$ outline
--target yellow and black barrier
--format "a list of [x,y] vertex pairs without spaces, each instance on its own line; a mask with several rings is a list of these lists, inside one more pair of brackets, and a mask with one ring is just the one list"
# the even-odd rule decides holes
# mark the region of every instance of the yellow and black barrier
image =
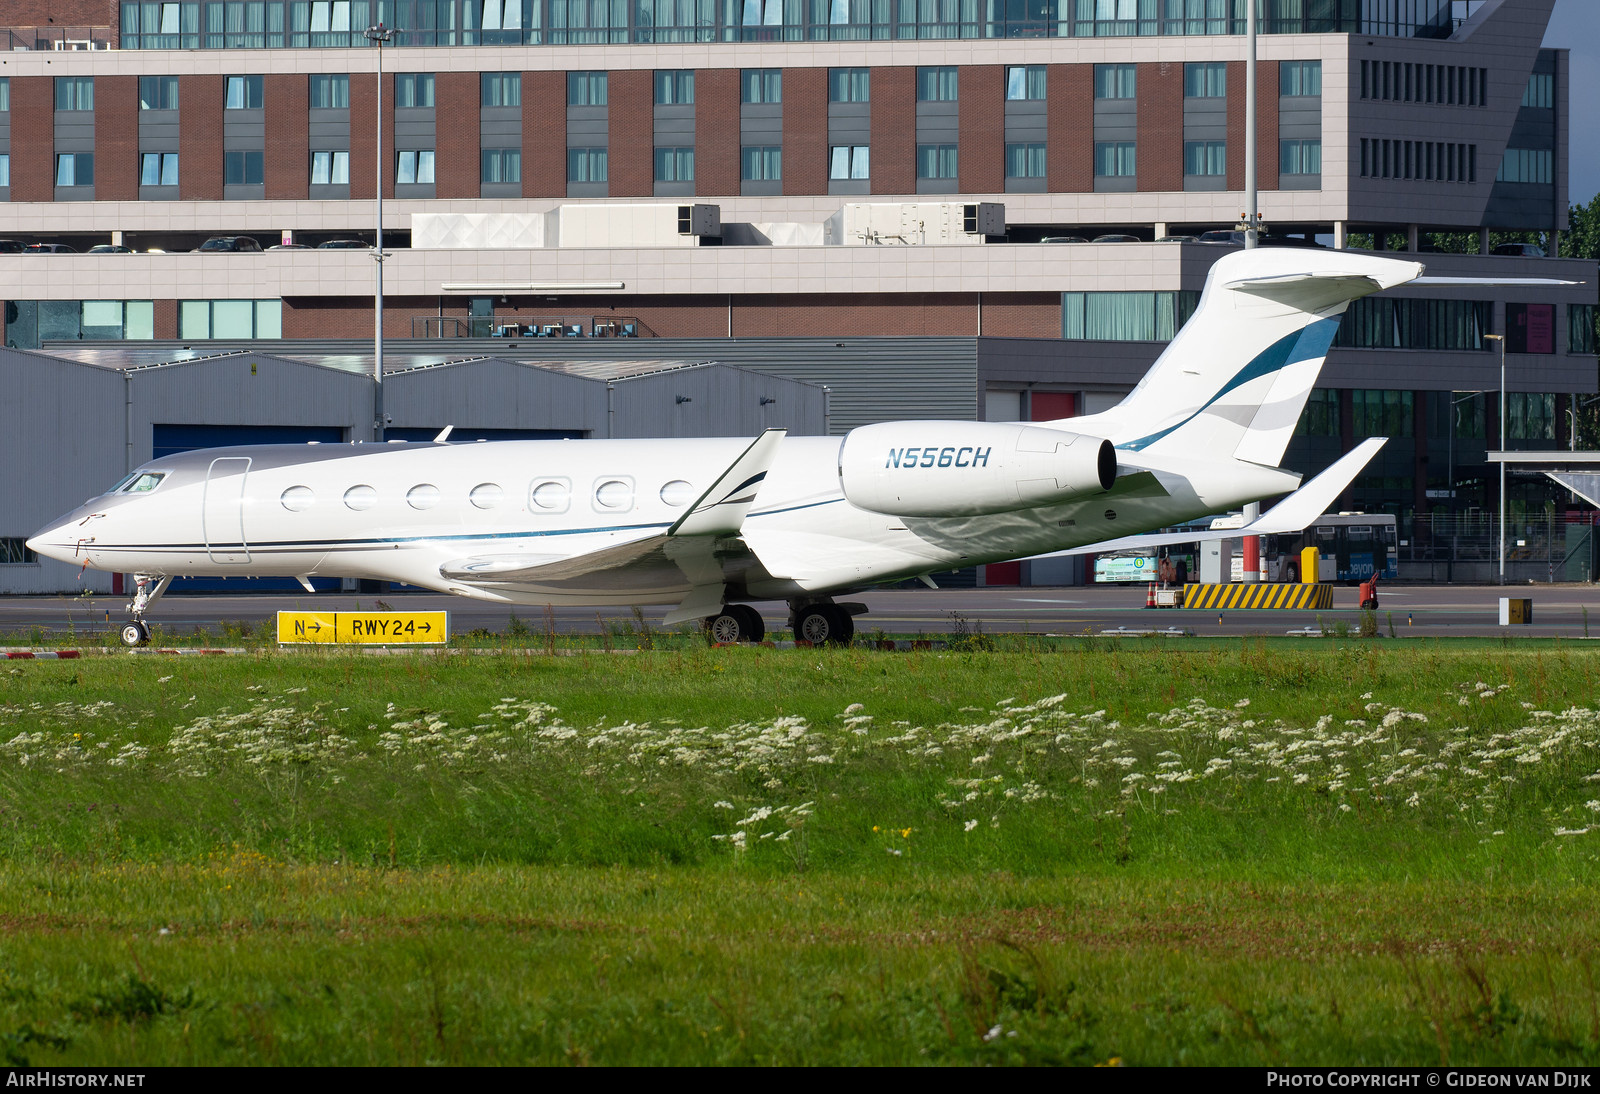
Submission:
[[1194,609],[1277,609],[1332,610],[1332,586],[1327,584],[1252,583],[1204,584],[1191,583],[1185,586],[1183,607]]

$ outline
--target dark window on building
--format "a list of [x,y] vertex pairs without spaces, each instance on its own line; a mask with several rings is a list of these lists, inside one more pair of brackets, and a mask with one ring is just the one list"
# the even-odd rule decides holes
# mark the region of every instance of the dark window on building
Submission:
[[435,106],[435,76],[431,73],[402,73],[395,76],[395,107],[400,108],[431,108]]
[[140,110],[178,110],[178,80],[176,76],[140,76],[139,84]]
[[1009,66],[1006,71],[1006,100],[1044,100],[1046,96],[1046,67],[1041,65],[1032,66]]
[[174,153],[142,153],[140,159],[140,187],[174,186],[178,185],[178,155]]
[[957,145],[918,145],[917,150],[917,178],[922,179],[957,179]]
[[496,72],[494,73],[482,73],[480,77],[480,105],[486,107],[517,107],[521,105],[520,92],[521,88],[520,73],[512,72]]
[[1220,98],[1226,96],[1226,81],[1227,67],[1225,62],[1207,62],[1203,63],[1188,63],[1184,66],[1185,96],[1191,98]]
[[1352,414],[1354,435],[1359,438],[1375,436],[1398,437],[1414,436],[1413,393],[1409,391],[1354,389],[1352,393]]
[[55,109],[59,111],[88,111],[94,109],[94,82],[92,77],[56,77],[55,82]]
[[925,66],[917,68],[917,101],[956,101],[958,97],[958,72],[955,66],[945,66],[929,67]]
[[1094,80],[1095,98],[1100,99],[1130,99],[1136,97],[1136,66],[1129,64],[1096,64],[1094,68]]
[[1280,63],[1280,94],[1284,96],[1321,96],[1321,61],[1286,61]]
[[604,148],[570,148],[567,152],[567,181],[578,183],[602,183],[608,181],[608,150]]
[[59,187],[89,186],[94,184],[94,156],[90,153],[66,153],[56,155],[56,172],[55,185]]
[[605,106],[608,102],[608,73],[604,71],[575,71],[567,74],[567,104],[573,106]]
[[654,180],[658,182],[677,182],[694,181],[694,147],[659,147],[654,150]]
[[309,95],[309,107],[315,109],[349,109],[349,79],[347,74],[315,74],[310,76]]
[[694,103],[694,70],[661,70],[654,73],[655,101],[656,105],[685,105]]
[[781,181],[781,147],[771,146],[748,146],[741,149],[741,180],[746,181]]
[[263,77],[258,75],[227,77],[225,109],[261,109],[263,105]]
[[225,183],[233,185],[258,185],[264,182],[264,152],[258,151],[228,151],[224,152],[225,170]]
[[868,102],[870,95],[870,70],[866,68],[835,68],[829,70],[829,102]]
[[1593,354],[1597,353],[1595,324],[1596,306],[1588,304],[1573,304],[1568,306],[1569,324],[1569,353],[1582,354]]
[[1226,175],[1226,141],[1186,141],[1184,145],[1184,174],[1194,176],[1219,176]]
[[1431,350],[1481,350],[1485,348],[1482,335],[1490,332],[1491,303],[1487,301],[1396,299],[1368,296],[1352,302],[1342,320],[1333,344],[1342,347]]
[[1044,178],[1046,174],[1046,146],[1042,143],[1013,143],[1005,145],[1005,176],[1009,178]]
[[481,153],[481,183],[520,183],[521,151],[514,149],[483,149]]
[[758,104],[765,103],[778,103],[782,102],[781,87],[781,69],[744,69],[741,74],[741,102],[746,103]]

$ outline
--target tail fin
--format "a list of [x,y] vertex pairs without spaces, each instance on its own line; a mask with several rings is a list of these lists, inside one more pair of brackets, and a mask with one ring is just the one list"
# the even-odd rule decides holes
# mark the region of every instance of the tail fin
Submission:
[[1424,272],[1421,264],[1340,251],[1276,248],[1228,254],[1212,267],[1198,308],[1129,397],[1103,416],[1104,431],[1122,451],[1232,458],[1269,467],[1279,463],[1337,330],[1339,320],[1351,301],[1376,291],[1409,282]]

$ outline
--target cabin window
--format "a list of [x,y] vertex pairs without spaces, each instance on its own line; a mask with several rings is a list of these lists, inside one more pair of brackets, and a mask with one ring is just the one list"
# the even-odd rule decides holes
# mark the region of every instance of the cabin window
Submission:
[[546,480],[535,483],[530,492],[530,499],[535,507],[550,512],[564,511],[568,507],[570,500],[570,484],[564,480]]
[[633,488],[631,482],[620,479],[604,480],[595,489],[595,500],[597,505],[605,509],[620,510],[630,507],[633,499]]
[[413,508],[419,510],[431,509],[438,504],[440,493],[437,487],[431,484],[420,484],[411,488],[406,495],[407,503]]
[[162,473],[145,472],[137,474],[122,490],[126,493],[146,493],[154,490],[166,476]]
[[302,485],[288,487],[281,495],[279,500],[285,509],[294,512],[304,511],[312,506],[315,500],[314,492],[309,487]]
[[662,501],[669,506],[680,507],[694,500],[694,489],[689,482],[682,480],[674,480],[667,483],[661,488],[660,495]]
[[371,508],[377,503],[377,492],[372,486],[363,484],[349,488],[344,495],[344,504],[350,509],[356,511],[363,511]]
[[469,499],[474,506],[480,509],[489,509],[498,506],[504,499],[504,492],[501,486],[495,483],[481,483],[470,492]]

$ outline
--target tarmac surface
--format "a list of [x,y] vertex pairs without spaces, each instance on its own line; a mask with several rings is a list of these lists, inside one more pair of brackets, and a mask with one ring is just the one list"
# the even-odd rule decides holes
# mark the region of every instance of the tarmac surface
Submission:
[[[1343,623],[1354,631],[1360,622],[1355,587],[1335,587],[1332,611],[1146,609],[1146,587],[1142,586],[879,590],[838,598],[868,604],[869,613],[856,618],[858,634],[944,636],[964,625],[987,632],[1055,635],[1173,629],[1195,636],[1283,635],[1309,628],[1318,635]],[[1400,637],[1476,637],[1506,635],[1581,638],[1600,635],[1600,585],[1551,584],[1516,586],[1381,586],[1377,616],[1380,631]],[[481,629],[504,634],[514,613],[535,634],[546,628],[543,606],[508,607],[431,594],[264,593],[244,595],[168,595],[145,616],[168,634],[187,635],[199,630],[221,635],[225,623],[249,622],[254,630],[269,624],[278,610],[443,610],[449,611],[452,634]],[[33,637],[54,642],[65,631],[81,637],[86,644],[116,644],[115,630],[126,618],[126,597],[0,597],[0,645],[31,644]],[[552,610],[557,633],[595,633],[603,626],[633,625],[631,609],[559,607]],[[1532,624],[1502,628],[1497,621],[1501,596],[1531,598]],[[786,627],[787,609],[780,601],[756,604],[770,632]],[[658,627],[666,607],[643,607],[643,620]]]

